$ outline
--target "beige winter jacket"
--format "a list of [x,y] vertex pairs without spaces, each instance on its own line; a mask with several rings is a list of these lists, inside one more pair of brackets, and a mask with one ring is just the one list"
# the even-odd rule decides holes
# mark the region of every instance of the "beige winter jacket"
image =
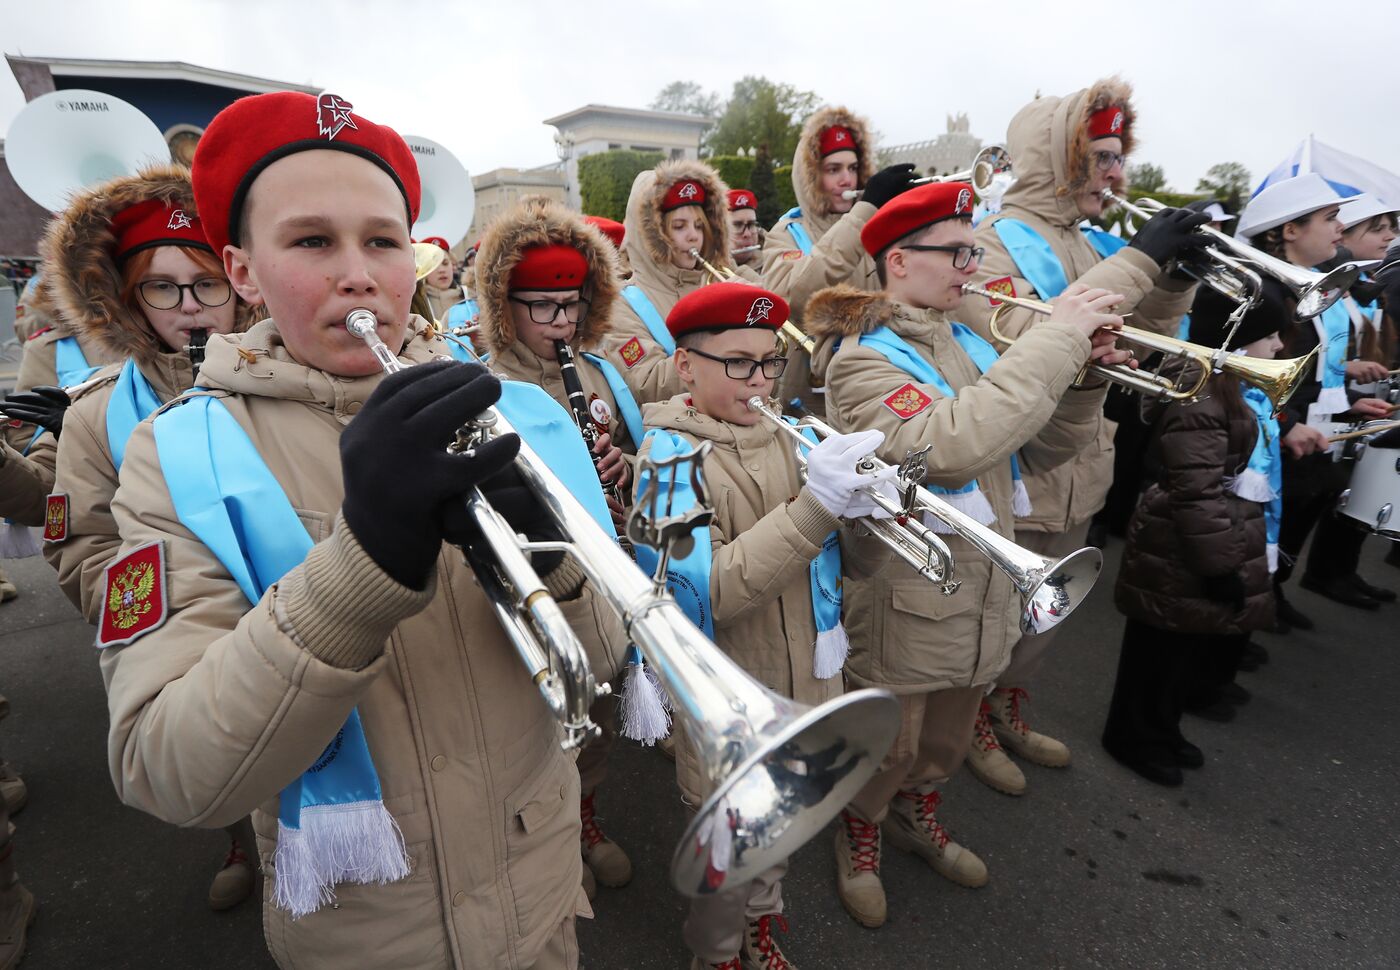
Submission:
[[[1133,150],[1131,91],[1122,81],[1108,80],[1064,98],[1042,96],[1022,109],[1010,122],[1006,144],[1014,160],[1017,181],[1005,195],[1000,213],[984,220],[976,229],[977,244],[987,249],[975,282],[1010,276],[1018,296],[1040,296],[1018,270],[993,226],[1000,218],[1011,217],[1026,223],[1048,242],[1064,268],[1066,280],[1125,294],[1119,312],[1132,313],[1129,326],[1171,335],[1192,302],[1194,285],[1168,277],[1149,256],[1128,246],[1104,260],[1078,228],[1083,218],[1072,195],[1085,179],[1088,145],[1085,124],[1090,113],[1110,104],[1124,105],[1128,119],[1124,141],[1124,154]],[[1113,423],[1102,418],[1097,436],[1069,463],[1028,476],[1026,482],[1035,512],[1016,526],[1027,531],[1063,532],[1088,519],[1102,506],[1113,478]],[[984,298],[970,297],[964,300],[956,318],[989,340],[990,307]],[[1020,335],[1042,318],[1028,310],[1012,308],[1000,316],[997,328],[1009,337]]]
[[[432,582],[421,592],[397,585],[367,556],[338,513],[343,499],[339,437],[382,377],[337,378],[291,360],[272,321],[263,321],[240,338],[212,337],[200,382],[220,396],[276,477],[317,545],[251,608],[222,564],[178,521],[161,471],[150,420],[139,427],[129,444],[113,509],[125,552],[154,540],[165,548],[168,620],[127,646],[107,649],[100,655],[111,707],[110,768],[122,801],[178,825],[219,827],[252,812],[263,866],[273,881],[278,792],[315,760],[357,706],[388,807],[402,831],[414,870],[406,880],[381,886],[338,885],[335,904],[296,921],[264,902],[265,937],[278,964],[286,968],[399,967],[527,968],[568,917],[589,912],[580,888],[578,777],[571,761],[560,749],[558,728],[499,627],[459,550],[443,547]],[[577,568],[566,562],[545,578],[580,636],[620,657],[626,643],[618,625],[601,618]],[[439,341],[412,340],[400,358],[413,365],[446,353]]]
[[[58,321],[53,328],[40,331],[25,342],[15,386],[16,392],[25,391],[37,386],[57,386],[56,345],[64,337],[75,336],[74,331]],[[77,335],[80,348],[91,366],[100,367],[120,361],[124,359],[89,336]],[[37,429],[33,425],[6,421],[3,425],[3,442],[10,450],[22,453],[30,443]]]
[[[695,410],[684,394],[644,408],[645,426],[681,433],[692,445],[707,441],[714,445],[703,466],[715,516],[710,530],[713,559],[709,586],[716,644],[759,681],[781,695],[806,704],[819,704],[842,694],[842,677],[818,680],[812,672],[817,631],[813,615],[809,569],[827,536],[841,525],[803,486],[792,445],[768,421],[748,427],[717,420]],[[843,575],[869,576],[889,561],[888,549],[872,538],[856,540],[847,528],[840,531]],[[678,781],[687,799],[697,806],[711,790],[690,744],[676,744]]]
[[[828,388],[828,421],[842,432],[879,428],[887,436],[879,457],[896,464],[910,451],[930,445],[927,483],[957,489],[976,479],[996,514],[992,528],[1008,538],[1013,531],[1011,454],[1019,454],[1023,475],[1046,470],[1069,460],[1092,440],[1106,389],[1068,389],[1090,352],[1090,342],[1077,330],[1064,324],[1041,324],[983,374],[954,338],[948,321],[939,311],[921,310],[848,287],[837,287],[819,293],[809,304],[808,327],[819,342],[813,364]],[[960,590],[948,597],[900,562],[870,580],[854,580],[846,585],[846,627],[852,643],[846,676],[859,686],[883,686],[902,694],[993,683],[1009,661],[1011,648],[1019,637],[1019,598],[1009,580],[965,540],[951,534],[944,537],[955,558]],[[933,385],[916,382],[877,350],[857,344],[858,335],[886,325],[931,362],[957,395],[949,400]],[[894,397],[909,384],[924,396]]]
[[[707,196],[702,207],[709,226],[709,243],[702,257],[715,267],[732,269],[726,199],[728,188],[714,169],[701,161],[673,160],[638,174],[632,187],[625,217],[624,251],[632,272],[628,285],[641,288],[663,321],[681,298],[711,281],[703,269],[681,270],[672,264],[660,204],[667,191],[680,180],[691,179],[701,184]],[[682,390],[674,364],[627,301],[619,299],[609,335],[601,343],[607,356],[618,368],[640,405],[667,400]]]

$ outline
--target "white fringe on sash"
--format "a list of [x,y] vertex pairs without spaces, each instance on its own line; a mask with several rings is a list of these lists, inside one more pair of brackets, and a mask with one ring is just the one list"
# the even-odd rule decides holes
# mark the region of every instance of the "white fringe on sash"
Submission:
[[1032,514],[1032,507],[1027,490],[1023,479],[1013,479],[1013,516],[1023,518]]
[[315,911],[334,899],[334,886],[340,883],[381,885],[408,877],[411,868],[400,828],[381,801],[365,801],[352,803],[301,807],[299,829],[291,829],[279,823],[278,843],[274,855],[275,880],[274,903],[296,919]]
[[643,664],[629,664],[626,670],[621,701],[621,735],[648,747],[669,735],[671,724],[671,703],[655,673]]
[[41,555],[41,548],[37,539],[41,532],[39,528],[6,522],[0,525],[0,559],[21,559]]
[[1266,546],[1266,554],[1269,573],[1272,574],[1277,571],[1279,556],[1279,549],[1277,543],[1268,543]]
[[849,640],[843,624],[839,620],[834,628],[824,631],[819,631],[814,646],[813,674],[818,679],[825,680],[830,679],[840,674],[849,653]]
[[[969,490],[955,493],[934,492],[938,497],[954,508],[984,525],[989,525],[996,521],[996,515],[990,503],[978,485]],[[932,514],[925,514],[924,523],[931,531],[941,534],[955,534],[955,531]]]
[[1247,467],[1236,476],[1226,478],[1223,483],[1226,490],[1244,499],[1259,503],[1268,503],[1278,496],[1270,486],[1267,474],[1256,469]]

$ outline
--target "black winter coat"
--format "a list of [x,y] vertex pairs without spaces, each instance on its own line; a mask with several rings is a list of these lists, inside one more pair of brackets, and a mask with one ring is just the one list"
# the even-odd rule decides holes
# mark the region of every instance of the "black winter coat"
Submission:
[[[1115,589],[1115,603],[1122,614],[1160,629],[1189,634],[1237,634],[1270,627],[1273,622],[1273,598],[1267,560],[1263,505],[1235,496],[1226,482],[1246,467],[1258,432],[1255,417],[1241,401],[1227,407],[1228,392],[1213,386],[1207,398],[1192,404],[1174,403],[1162,408],[1150,454],[1157,473],[1131,519],[1124,556]],[[1214,577],[1236,574],[1244,581],[1244,609],[1206,596]]]

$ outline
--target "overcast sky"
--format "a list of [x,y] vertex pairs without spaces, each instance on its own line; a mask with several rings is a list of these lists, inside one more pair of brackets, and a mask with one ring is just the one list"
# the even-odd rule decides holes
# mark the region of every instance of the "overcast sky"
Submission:
[[[886,145],[928,139],[944,131],[946,114],[965,111],[983,141],[1001,141],[1010,116],[1036,93],[1065,94],[1115,71],[1134,83],[1139,124],[1137,158],[1164,166],[1171,187],[1189,191],[1211,163],[1240,160],[1259,179],[1310,132],[1327,143],[1400,171],[1400,131],[1392,65],[1400,30],[1400,3],[1182,0],[1155,3],[979,2],[777,0],[769,3],[619,2],[408,0],[100,0],[0,0],[0,45],[8,54],[175,61],[319,86],[342,95],[373,120],[444,143],[475,173],[502,166],[525,167],[554,161],[553,130],[541,120],[590,102],[643,108],[665,83],[684,78],[725,94],[746,73],[788,82],[869,116]],[[24,103],[10,72],[0,70],[0,131]]]

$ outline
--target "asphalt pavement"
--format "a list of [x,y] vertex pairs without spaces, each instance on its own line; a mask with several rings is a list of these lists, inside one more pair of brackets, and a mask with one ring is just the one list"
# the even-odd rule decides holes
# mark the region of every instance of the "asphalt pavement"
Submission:
[[[1019,800],[999,795],[963,772],[948,784],[940,816],[955,838],[981,855],[990,868],[990,885],[971,891],[946,882],[912,856],[888,851],[883,870],[891,916],[882,930],[863,930],[847,917],[834,895],[830,829],[797,853],[784,888],[789,924],[783,947],[800,968],[1337,968],[1400,967],[1400,774],[1391,744],[1400,728],[1392,691],[1400,675],[1400,606],[1367,614],[1297,590],[1292,599],[1319,623],[1317,632],[1260,636],[1274,659],[1258,672],[1240,676],[1255,697],[1231,725],[1187,719],[1183,731],[1206,751],[1207,765],[1177,790],[1158,789],[1116,765],[1097,745],[1124,622],[1112,607],[1111,588],[1122,543],[1113,541],[1104,578],[1060,638],[1027,712],[1030,723],[1070,743],[1075,763],[1063,771],[1026,767],[1031,790]],[[32,791],[29,805],[17,816],[16,857],[21,877],[41,901],[24,970],[83,968],[270,968],[254,902],[220,915],[206,909],[205,892],[227,846],[222,832],[178,830],[116,803],[105,765],[106,706],[90,631],[59,592],[47,564],[31,560],[4,564],[23,596],[0,608],[0,687],[14,710],[0,726],[0,751],[21,770]],[[679,934],[685,904],[667,888],[666,867],[683,824],[671,766],[658,752],[623,743],[598,803],[605,829],[631,853],[637,873],[629,887],[602,891],[580,933],[585,967],[647,970],[688,965]],[[1384,543],[1371,541],[1362,570],[1374,582],[1400,588],[1400,571],[1383,563]]]

